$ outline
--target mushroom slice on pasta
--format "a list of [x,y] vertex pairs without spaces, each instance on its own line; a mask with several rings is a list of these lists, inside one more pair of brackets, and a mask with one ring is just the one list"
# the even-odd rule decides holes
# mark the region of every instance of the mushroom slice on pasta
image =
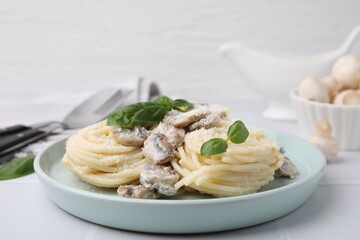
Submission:
[[217,105],[203,104],[194,104],[194,108],[187,112],[182,112],[175,110],[170,111],[163,121],[166,123],[173,125],[177,127],[183,127],[190,126],[190,131],[203,127],[207,128],[220,121],[221,119],[226,117],[229,110],[228,108]]
[[120,144],[124,145],[125,146],[142,146],[149,134],[149,131],[145,128],[141,126],[135,126],[134,128],[130,129],[122,128],[118,128],[114,127],[113,129],[113,133],[116,141]]
[[145,188],[153,190],[154,189],[159,193],[169,196],[176,195],[177,191],[173,185],[179,180],[179,175],[176,171],[172,170],[172,166],[167,166],[151,164],[147,164],[142,167],[140,175],[140,182]]

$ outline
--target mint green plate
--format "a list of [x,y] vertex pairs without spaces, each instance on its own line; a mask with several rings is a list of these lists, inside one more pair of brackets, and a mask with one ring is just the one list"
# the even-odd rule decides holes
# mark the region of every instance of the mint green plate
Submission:
[[243,196],[223,198],[211,198],[205,195],[197,194],[184,194],[172,199],[165,199],[151,200],[123,198],[117,195],[116,189],[105,189],[92,186],[84,182],[70,172],[62,165],[60,160],[65,152],[65,139],[53,144],[36,157],[34,164],[35,171],[51,199],[60,207],[75,216],[94,223],[115,228],[144,232],[159,233],[197,233],[221,231],[246,227],[266,222],[283,216],[291,212],[303,204],[315,190],[324,171],[326,163],[324,156],[318,149],[300,138],[287,134],[271,131],[266,131],[267,135],[276,139],[286,151],[286,155],[295,163],[300,173],[296,179],[277,179],[266,186],[256,193]]

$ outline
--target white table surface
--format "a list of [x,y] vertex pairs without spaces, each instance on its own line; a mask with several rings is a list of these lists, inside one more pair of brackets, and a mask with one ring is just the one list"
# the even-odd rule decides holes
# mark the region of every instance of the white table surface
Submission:
[[[62,210],[50,200],[35,174],[12,180],[0,181],[0,204],[1,208],[0,227],[0,239],[8,240],[29,239],[45,240],[60,239],[96,240],[117,239],[253,239],[259,240],[264,239],[268,240],[341,239],[360,239],[360,151],[340,152],[337,162],[328,165],[324,175],[315,193],[299,208],[293,212],[279,219],[252,227],[219,233],[192,235],[161,235],[140,233],[108,228],[79,219]],[[12,123],[22,122],[31,123],[41,119],[41,113],[49,118],[59,119],[75,104],[88,94],[83,92],[71,101],[62,101],[62,104],[55,104],[56,101],[42,101],[37,99],[33,102],[28,99],[26,104],[27,108],[26,118],[18,118],[22,115],[17,113],[24,109],[19,102],[15,103],[0,101],[0,127]],[[241,119],[249,124],[299,135],[297,124],[293,122],[278,122],[267,120],[261,117],[261,112],[264,108],[264,102],[255,102],[229,103],[225,101],[220,103],[232,107],[232,118]]]

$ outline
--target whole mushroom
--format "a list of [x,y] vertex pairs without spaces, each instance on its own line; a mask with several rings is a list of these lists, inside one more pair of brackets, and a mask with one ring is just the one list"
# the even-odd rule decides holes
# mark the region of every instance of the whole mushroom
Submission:
[[360,91],[358,90],[344,90],[337,95],[334,100],[333,103],[339,105],[360,105]]
[[305,98],[305,99],[313,101],[324,102],[326,103],[329,102],[329,95],[327,89],[321,84],[319,80],[314,77],[309,77],[305,78],[300,84],[298,89],[298,93],[299,97]]
[[327,160],[331,161],[335,160],[339,150],[339,145],[337,141],[332,137],[332,128],[329,122],[328,122],[324,120],[319,120],[316,124],[315,130],[312,135],[309,135],[306,139],[311,143],[318,147],[324,154]]
[[321,84],[327,89],[329,95],[330,101],[330,103],[334,99],[341,89],[342,87],[342,85],[336,81],[335,80],[332,76],[328,76],[320,80]]
[[355,89],[359,88],[360,82],[360,56],[350,55],[345,55],[337,60],[332,69],[332,77],[334,77],[335,81],[336,81],[343,86],[343,89]]

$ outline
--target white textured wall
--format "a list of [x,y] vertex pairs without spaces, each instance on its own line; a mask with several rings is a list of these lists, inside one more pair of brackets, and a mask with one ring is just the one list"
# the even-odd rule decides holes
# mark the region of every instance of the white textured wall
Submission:
[[47,90],[47,94],[52,94],[59,90],[92,90],[101,80],[106,85],[111,85],[125,76],[141,75],[158,81],[165,93],[180,95],[203,101],[209,94],[228,99],[244,99],[257,97],[239,78],[235,69],[217,54],[217,50],[220,45],[228,41],[240,40],[250,45],[261,48],[301,53],[312,53],[326,51],[338,46],[352,28],[360,23],[360,0],[319,0],[315,1],[259,0],[252,1],[220,0],[175,1],[163,0],[65,0],[58,1],[39,0],[0,0],[0,100],[6,98],[12,100],[13,92],[24,91],[24,97]]

